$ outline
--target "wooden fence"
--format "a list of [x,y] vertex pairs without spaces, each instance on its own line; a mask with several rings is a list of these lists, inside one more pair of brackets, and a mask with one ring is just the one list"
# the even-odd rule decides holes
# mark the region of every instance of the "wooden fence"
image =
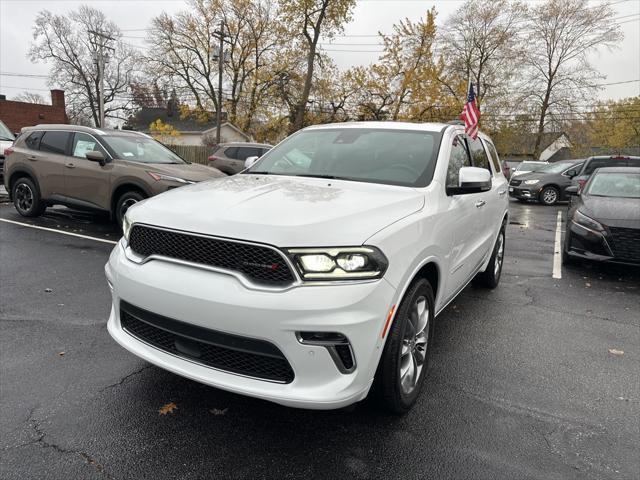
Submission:
[[208,164],[208,157],[213,154],[215,147],[188,145],[166,145],[172,150],[184,159],[190,162],[206,165]]

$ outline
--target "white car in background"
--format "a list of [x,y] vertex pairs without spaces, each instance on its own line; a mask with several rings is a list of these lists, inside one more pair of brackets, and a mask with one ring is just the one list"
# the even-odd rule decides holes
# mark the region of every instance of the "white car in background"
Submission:
[[548,164],[548,162],[538,161],[523,161],[513,169],[511,173],[511,178],[528,173],[535,172],[540,170]]
[[123,237],[115,247],[105,268],[113,299],[107,330],[118,343],[143,359],[175,373],[215,387],[295,407],[318,409],[337,409],[363,400],[372,388],[390,411],[401,413],[411,409],[424,382],[429,354],[432,349],[435,317],[472,280],[491,289],[499,284],[503,261],[508,202],[507,185],[493,143],[482,133],[474,142],[465,136],[460,125],[363,122],[309,127],[287,138],[239,175],[180,188],[136,204],[126,212]]

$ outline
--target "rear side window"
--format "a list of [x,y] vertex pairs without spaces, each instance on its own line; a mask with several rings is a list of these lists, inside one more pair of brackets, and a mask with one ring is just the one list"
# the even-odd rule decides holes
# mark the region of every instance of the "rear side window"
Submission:
[[252,147],[238,147],[237,151],[236,158],[243,161],[250,157],[255,156],[261,156],[262,152],[260,148]]
[[502,166],[500,161],[496,150],[494,146],[491,141],[483,140],[484,143],[489,153],[489,157],[495,172],[498,173],[502,172]]
[[38,150],[43,133],[44,132],[33,132],[26,138],[25,143],[27,147],[28,148],[34,150]]
[[69,139],[70,134],[68,132],[52,131],[48,131],[44,133],[40,142],[40,151],[42,151],[59,154],[63,155],[66,154],[66,149],[67,143]]
[[484,168],[491,171],[489,164],[489,160],[487,156],[486,152],[479,137],[474,140],[470,141],[470,149],[473,165],[475,167]]
[[238,157],[236,156],[238,148],[236,147],[231,147],[224,150],[224,155],[229,158],[233,158],[234,159]]

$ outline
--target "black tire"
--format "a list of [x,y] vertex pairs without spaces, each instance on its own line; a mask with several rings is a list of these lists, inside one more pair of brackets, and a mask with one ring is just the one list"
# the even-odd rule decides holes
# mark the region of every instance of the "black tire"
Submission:
[[[405,294],[401,302],[392,325],[390,329],[377,372],[373,392],[379,402],[384,409],[395,414],[403,414],[409,411],[416,401],[423,385],[428,366],[428,361],[433,342],[434,324],[434,299],[433,290],[428,280],[421,278],[414,281]],[[404,364],[407,368],[406,373],[413,368],[414,376],[409,377],[416,382],[405,382],[406,388],[400,381],[408,377],[402,375],[401,369]],[[413,342],[409,342],[406,337],[412,337],[415,330],[414,324],[419,324],[422,317],[426,318],[426,324],[421,331],[413,338]],[[416,308],[423,300],[426,310],[421,317]],[[422,364],[418,365],[419,359],[422,359]]]
[[46,204],[42,201],[39,189],[33,180],[27,177],[22,177],[16,180],[12,188],[12,197],[15,207],[19,214],[25,217],[36,217],[42,215],[46,208]]
[[504,251],[506,243],[505,234],[505,227],[502,226],[493,249],[492,255],[485,271],[478,274],[476,276],[473,280],[473,285],[493,289],[498,286],[503,266],[504,255]]
[[560,191],[555,187],[551,186],[547,186],[542,189],[539,195],[539,200],[542,204],[550,206],[556,204],[560,199]]
[[144,200],[146,197],[138,191],[129,191],[122,194],[117,200],[114,213],[114,217],[119,226],[122,226],[122,223],[127,210],[133,205],[138,202]]

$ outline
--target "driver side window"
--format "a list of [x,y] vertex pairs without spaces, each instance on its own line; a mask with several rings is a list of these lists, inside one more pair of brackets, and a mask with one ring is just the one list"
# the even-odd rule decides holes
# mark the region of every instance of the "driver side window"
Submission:
[[446,186],[449,187],[459,187],[459,170],[463,167],[470,167],[471,165],[470,157],[467,143],[462,135],[457,135],[453,140],[448,164]]

